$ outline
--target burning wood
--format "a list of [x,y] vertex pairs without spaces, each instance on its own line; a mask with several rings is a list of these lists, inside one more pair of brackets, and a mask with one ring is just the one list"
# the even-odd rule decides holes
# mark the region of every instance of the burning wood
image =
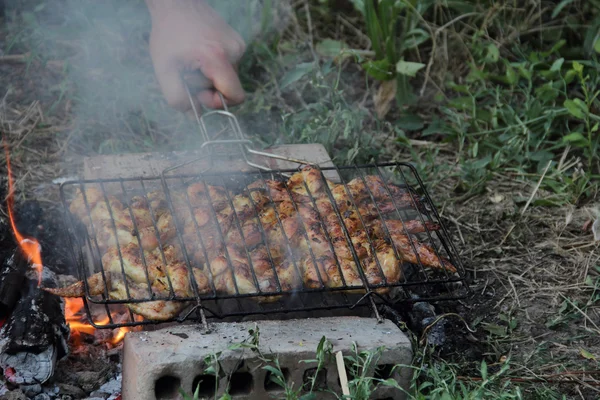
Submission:
[[6,203],[13,236],[18,248],[4,263],[0,279],[2,286],[0,292],[4,315],[7,319],[0,332],[0,364],[5,372],[5,376],[10,382],[20,384],[37,384],[45,382],[52,376],[56,362],[67,354],[68,350],[66,342],[68,331],[62,311],[60,298],[38,288],[44,279],[45,287],[57,287],[57,282],[54,273],[42,270],[41,249],[37,239],[24,236],[17,228],[14,213],[14,189],[8,149],[5,145],[8,175],[8,186],[9,190]]
[[[41,289],[41,284],[46,288],[58,288],[58,280],[51,268],[42,268],[42,246],[36,237],[45,237],[45,248],[51,247],[53,255],[49,259],[51,263],[55,262],[59,266],[66,266],[65,261],[59,259],[56,244],[47,242],[48,237],[53,235],[51,227],[47,233],[42,222],[42,210],[36,202],[27,202],[21,205],[19,212],[15,211],[14,186],[8,150],[5,146],[8,172],[8,193],[6,197],[6,210],[9,218],[0,224],[0,243],[3,260],[0,266],[0,366],[8,383],[26,390],[37,387],[33,392],[41,389],[41,385],[50,380],[54,375],[57,363],[70,353],[70,346],[77,349],[80,332],[95,333],[95,329],[84,323],[82,317],[76,313],[82,306],[73,306],[83,302],[75,300],[63,311],[61,298]],[[98,340],[114,346],[120,342],[127,328],[108,333],[106,339]]]
[[26,263],[21,255],[20,249],[16,248],[4,260],[0,272],[0,319],[4,321],[13,309],[19,297],[22,285],[25,279],[25,274],[27,266]]
[[[20,298],[7,321],[0,331],[0,365],[4,371],[12,371],[6,378],[12,383],[21,384],[38,384],[46,382],[53,374],[56,362],[68,354],[67,340],[69,331],[65,321],[61,306],[61,299],[49,293],[38,288],[39,277],[30,275],[22,287]],[[57,285],[56,277],[49,270],[45,270],[43,284],[49,287]]]
[[[84,306],[83,298],[65,298],[65,308],[64,312],[66,321],[71,331],[70,342],[72,346],[76,348],[83,345],[82,335],[98,336],[97,341],[108,343],[115,346],[121,343],[126,333],[132,329],[126,327],[122,327],[106,333],[97,331],[98,329],[85,321]],[[122,313],[116,313],[111,316],[113,320],[121,322],[127,319],[127,316],[123,315],[126,311],[124,309]],[[107,316],[96,321],[96,324],[101,326],[108,324],[110,319]]]

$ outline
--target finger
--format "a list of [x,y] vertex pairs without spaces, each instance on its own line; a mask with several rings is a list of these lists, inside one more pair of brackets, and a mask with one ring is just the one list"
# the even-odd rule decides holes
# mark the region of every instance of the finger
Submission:
[[183,79],[188,88],[192,94],[205,90],[211,89],[213,85],[202,73],[202,72],[196,69],[196,70],[183,73]]
[[[245,94],[237,73],[234,67],[224,54],[216,53],[214,57],[207,57],[202,59],[200,63],[200,67],[204,75],[212,82],[215,89],[223,94],[226,100],[228,105],[238,104],[244,101]],[[214,92],[212,96],[212,101],[206,94],[202,93],[202,99],[207,101],[205,105],[212,108],[218,107],[222,107],[218,93]]]
[[[199,92],[195,96],[198,102],[204,106],[211,109],[220,109],[224,108],[220,98],[214,90],[204,90]],[[226,101],[227,105],[230,103]]]
[[190,101],[185,89],[183,81],[181,77],[179,69],[172,64],[167,63],[156,64],[156,74],[159,85],[168,104],[172,107],[181,111],[188,111],[191,107]]

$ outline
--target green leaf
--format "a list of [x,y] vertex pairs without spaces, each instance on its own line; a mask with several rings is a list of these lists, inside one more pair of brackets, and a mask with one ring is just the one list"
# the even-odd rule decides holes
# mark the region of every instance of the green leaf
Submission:
[[402,389],[396,380],[392,378],[387,378],[389,379],[383,380],[380,383],[380,384],[386,386],[395,388],[400,389]]
[[407,145],[411,143],[410,142],[406,135],[405,131],[398,127],[395,127],[394,131],[395,131],[397,136],[396,138],[396,142]]
[[507,66],[506,73],[506,79],[508,84],[512,85],[516,84],[518,81],[519,77],[518,75],[512,67]]
[[487,364],[484,359],[483,361],[482,359],[481,366],[481,376],[483,380],[487,380]]
[[588,112],[588,108],[586,104],[580,99],[568,99],[564,101],[563,105],[569,112],[573,116],[579,119],[584,120]]
[[555,60],[552,65],[550,69],[550,71],[560,71],[561,68],[564,62],[564,58],[560,58],[556,60]]
[[483,329],[494,335],[502,337],[506,336],[507,332],[507,328],[506,327],[491,323],[485,323],[487,324],[482,324]]
[[422,129],[424,125],[423,120],[418,116],[413,114],[409,114],[403,116],[399,118],[396,125],[402,129],[410,131],[414,131]]
[[549,53],[544,53],[544,55],[545,57],[555,52],[556,52],[566,44],[566,40],[565,39],[561,39],[551,48]]
[[521,76],[529,81],[532,79],[532,73],[530,69],[525,69],[526,65],[523,65],[526,63],[520,63],[515,65]]
[[303,395],[297,400],[315,400],[317,398],[315,393],[308,393]]
[[458,97],[453,99],[449,101],[449,105],[452,107],[457,109],[461,111],[472,111],[474,107],[475,103],[475,101],[473,97],[469,96],[461,96],[463,97]]
[[[560,206],[564,204],[565,203],[559,200],[554,200],[550,198],[545,198],[547,199],[537,199],[532,202],[533,207],[534,206],[547,207],[553,207]],[[544,167],[545,169],[545,164]]]
[[356,10],[360,12],[364,17],[365,13],[365,7],[364,0],[350,0],[351,4],[352,3]]
[[552,19],[556,18],[564,8],[571,3],[575,2],[573,1],[575,0],[562,0],[555,8],[552,13],[551,15]]
[[564,79],[565,79],[565,83],[569,84],[572,83],[577,76],[577,72],[575,70],[571,69],[569,69],[566,73]]
[[418,48],[422,44],[428,40],[430,36],[428,32],[420,28],[416,28],[409,31],[402,43],[402,51],[406,50]]
[[317,44],[315,48],[316,52],[322,56],[327,57],[334,57],[340,54],[347,46],[343,41],[338,41],[330,39],[325,39]]
[[280,377],[283,377],[283,375],[282,371],[272,366],[266,365],[268,366],[263,366],[263,369],[268,371],[271,372],[272,375]]
[[587,139],[584,137],[582,133],[578,132],[574,132],[567,135],[562,138],[563,142],[574,143],[579,142],[583,142],[587,143]]
[[425,67],[425,64],[421,63],[410,62],[402,60],[400,60],[396,65],[396,71],[400,74],[409,76],[414,77],[419,70]]
[[580,352],[581,356],[587,359],[596,360],[596,356],[595,356],[591,353],[584,349],[580,349]]
[[494,63],[498,61],[500,55],[498,47],[495,44],[491,43],[487,46],[487,51],[486,60],[487,62]]
[[554,155],[552,152],[545,150],[539,150],[528,154],[527,158],[528,158],[534,161],[539,161],[543,162],[545,161],[546,163],[554,157]]
[[448,134],[449,132],[448,128],[444,121],[440,120],[435,120],[437,121],[432,122],[426,129],[421,132],[421,136],[427,136],[435,134]]
[[599,53],[600,53],[600,36],[595,39],[593,47],[596,52]]
[[311,62],[312,63],[303,63],[299,64],[293,69],[287,73],[283,76],[280,82],[280,89],[283,89],[299,80],[306,75],[313,71],[315,65]]
[[369,75],[375,79],[380,80],[389,80],[394,78],[394,74],[391,70],[391,65],[387,59],[383,59],[378,61],[369,61],[363,64],[362,66]]
[[457,92],[465,94],[470,94],[470,87],[467,85],[460,85],[453,83],[455,82],[450,82],[449,84],[448,82],[448,87]]
[[367,30],[367,34],[370,39],[377,58],[379,59],[383,58],[383,53],[384,49],[383,44],[384,39],[382,29],[376,12],[375,3],[374,5],[375,0],[367,0],[364,4],[365,15],[365,19]]

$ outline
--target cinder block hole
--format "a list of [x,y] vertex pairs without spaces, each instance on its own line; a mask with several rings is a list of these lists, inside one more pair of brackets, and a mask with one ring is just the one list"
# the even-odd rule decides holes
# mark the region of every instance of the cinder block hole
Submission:
[[250,373],[246,372],[240,372],[232,374],[230,382],[230,389],[229,391],[230,395],[250,394],[253,388],[253,377]]
[[215,392],[218,387],[218,381],[215,376],[211,375],[200,375],[195,377],[193,383],[192,389],[192,393],[196,393],[195,392],[199,384],[200,385],[199,392],[199,397],[203,398],[204,397],[214,397]]
[[[265,391],[269,392],[282,391],[285,389],[276,383],[271,379],[273,373],[269,372],[268,372],[265,378],[264,387]],[[283,374],[285,382],[287,383],[289,381],[290,373],[288,369],[284,368],[281,369],[281,370]]]
[[386,380],[387,379],[392,378],[393,372],[394,364],[381,364],[383,365],[378,365],[375,370],[374,376],[375,377],[373,378]]
[[178,398],[179,394],[178,390],[179,390],[181,383],[180,379],[176,377],[167,375],[162,377],[155,381],[155,397],[159,400],[167,400],[174,399]]
[[313,379],[316,375],[314,386],[314,390],[323,389],[321,390],[327,389],[327,369],[323,368],[317,372],[317,368],[312,368],[304,371],[303,378],[303,389],[306,391],[310,390],[312,383]]

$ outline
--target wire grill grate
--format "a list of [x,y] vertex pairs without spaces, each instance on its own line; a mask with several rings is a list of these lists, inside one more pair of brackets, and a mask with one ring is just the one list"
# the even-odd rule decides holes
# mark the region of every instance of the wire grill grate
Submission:
[[[414,167],[403,162],[372,165],[323,168],[305,167],[300,170],[183,174],[150,178],[86,180],[67,182],[61,185],[61,194],[73,234],[74,257],[79,266],[88,318],[95,327],[111,328],[190,319],[225,318],[252,315],[342,309],[418,300],[435,301],[464,298],[468,292],[463,266],[451,239]],[[336,174],[340,181],[325,180]]]

